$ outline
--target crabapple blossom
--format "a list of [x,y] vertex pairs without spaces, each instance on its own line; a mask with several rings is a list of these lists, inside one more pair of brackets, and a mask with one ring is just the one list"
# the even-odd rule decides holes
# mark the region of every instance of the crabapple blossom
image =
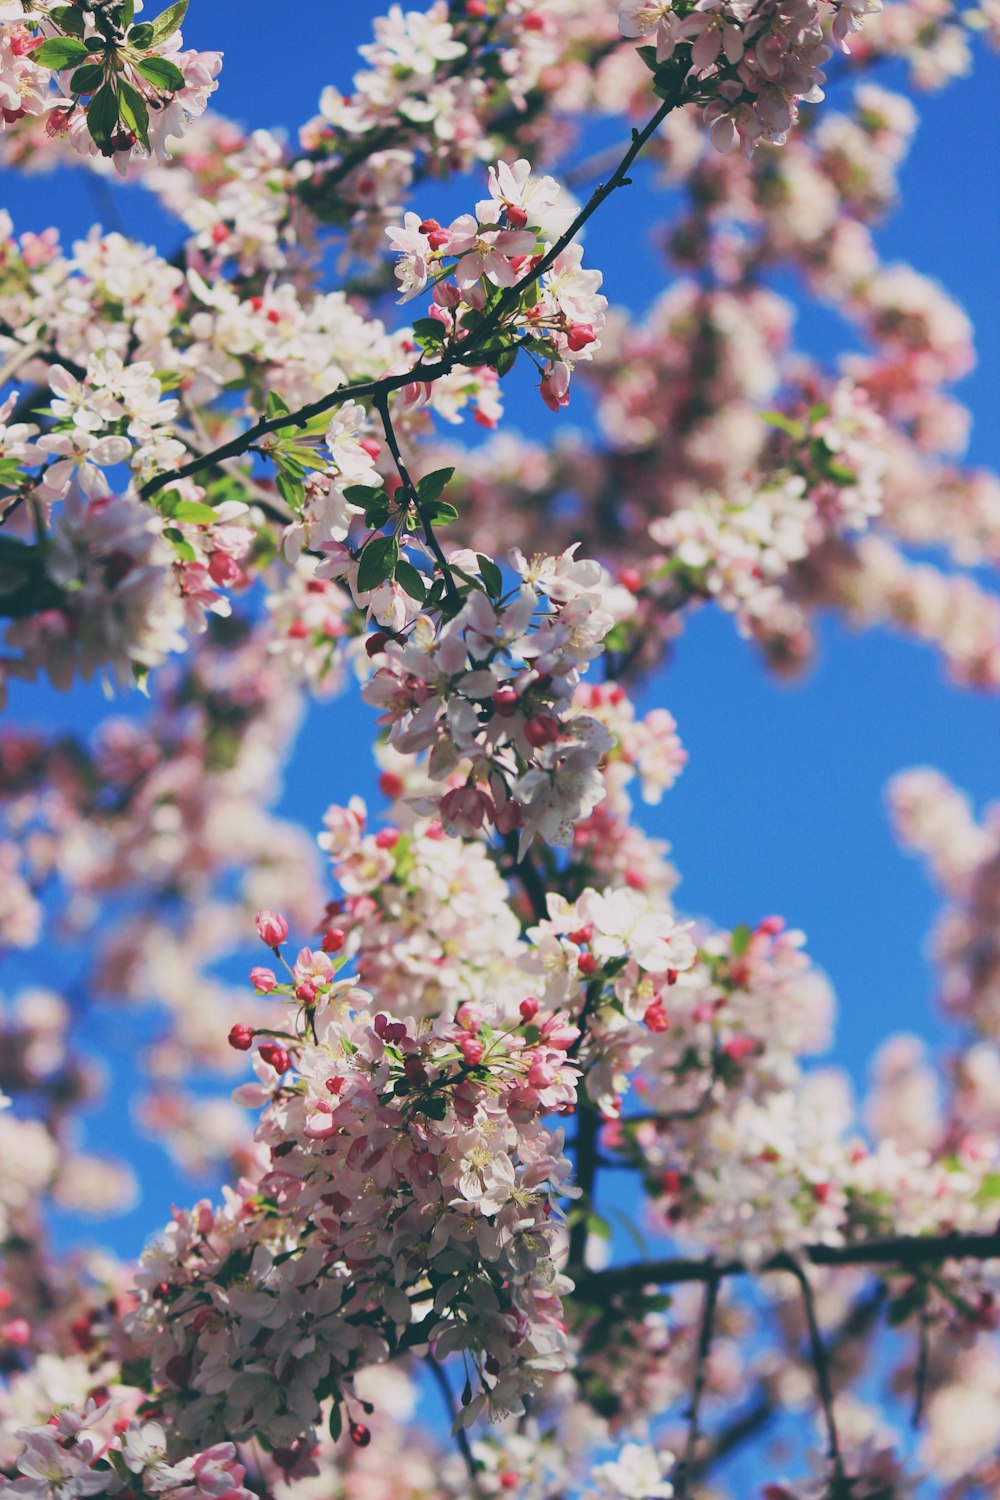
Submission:
[[[988,580],[1000,557],[1000,486],[962,461],[970,418],[953,390],[974,362],[970,321],[937,283],[880,255],[917,111],[870,73],[879,60],[939,88],[1000,32],[989,4],[961,13],[942,0],[622,0],[442,0],[377,18],[352,80],[330,85],[289,138],[213,114],[222,54],[186,47],[187,2],[0,0],[0,159],[8,173],[64,166],[145,186],[182,231],[164,250],[98,226],[76,238],[0,216],[0,605],[11,694],[98,677],[120,700],[99,726],[0,730],[0,948],[12,969],[0,1013],[0,1494],[42,1500],[105,1494],[128,1500],[383,1500],[565,1500],[734,1494],[722,1459],[785,1415],[748,1480],[769,1500],[990,1494],[997,1488],[1000,1145],[998,822],[928,768],[897,777],[888,794],[900,841],[925,859],[947,903],[931,938],[943,1013],[963,1027],[940,1057],[911,1035],[886,1040],[861,1099],[828,1059],[834,992],[797,926],[774,914],[713,926],[633,803],[659,804],[670,834],[675,784],[702,747],[665,705],[637,695],[700,607],[720,606],[778,674],[806,666],[822,612],[933,644],[963,689],[1000,686],[1000,609]],[[181,1178],[170,1215],[136,1261],[67,1237],[67,1218],[128,1212],[137,1177],[86,1144],[96,1107],[124,1109]],[[607,202],[633,178],[670,208],[651,240],[665,288],[633,316],[606,300],[631,247]],[[354,722],[328,700],[355,684],[376,717],[379,806],[339,780]],[[281,773],[306,715],[316,803],[319,831],[288,817]],[[823,361],[797,344],[794,309],[812,298],[843,318],[849,354]],[[551,443],[515,436],[503,398],[526,375]],[[313,42],[299,15],[256,36],[258,59]],[[599,214],[613,233],[579,239]]]

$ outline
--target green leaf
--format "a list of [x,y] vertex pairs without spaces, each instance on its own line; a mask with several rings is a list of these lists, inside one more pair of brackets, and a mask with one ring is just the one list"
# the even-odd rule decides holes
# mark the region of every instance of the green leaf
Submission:
[[798,441],[802,440],[806,434],[803,424],[789,417],[784,413],[777,410],[765,410],[760,413],[762,420],[766,423],[784,432],[789,436]]
[[145,22],[132,27],[127,38],[128,44],[136,49],[145,50],[153,45],[154,37],[154,29],[151,23]]
[[70,90],[76,94],[86,94],[95,92],[102,84],[104,77],[104,65],[90,63],[78,68],[72,75],[70,82]]
[[515,364],[519,351],[517,347],[509,346],[499,353],[492,361],[493,367],[501,378],[506,376]]
[[301,477],[290,474],[284,470],[279,470],[276,476],[275,482],[278,493],[293,512],[297,514],[302,510],[305,500],[305,491]]
[[398,561],[398,545],[395,535],[375,537],[367,543],[363,551],[358,572],[357,586],[360,592],[369,592],[391,577]]
[[427,520],[433,525],[442,526],[446,525],[458,518],[458,512],[456,508],[446,502],[436,500],[428,503],[423,503],[422,507]]
[[339,1403],[335,1400],[331,1408],[328,1423],[330,1437],[335,1444],[342,1435],[343,1427],[342,1409]]
[[349,503],[365,508],[383,499],[387,500],[386,493],[382,487],[355,485],[346,486],[343,492]]
[[171,520],[196,524],[213,524],[218,520],[217,513],[211,507],[199,502],[180,499],[174,492],[161,502],[160,509]]
[[752,935],[750,929],[746,924],[740,924],[731,931],[731,952],[733,957],[738,958],[748,951]]
[[265,410],[266,420],[271,420],[288,415],[290,411],[290,407],[278,393],[272,390],[267,393]]
[[593,1212],[586,1215],[586,1225],[588,1234],[609,1242],[612,1237],[612,1225],[602,1216]]
[[185,80],[182,71],[173,63],[164,58],[154,56],[142,59],[137,65],[139,73],[158,89],[168,92],[175,92],[184,86]]
[[153,22],[154,45],[165,41],[179,29],[188,8],[188,0],[178,0],[166,8]]
[[403,558],[396,563],[395,574],[396,579],[408,595],[419,603],[425,603],[427,595],[427,586],[424,577],[414,566]]
[[131,130],[144,148],[149,149],[148,129],[149,125],[149,117],[147,105],[141,94],[133,86],[123,79],[121,83],[120,108],[121,118],[127,129]]
[[983,1177],[976,1194],[976,1202],[980,1204],[990,1204],[1000,1199],[1000,1171],[990,1171]]
[[319,456],[316,450],[294,442],[290,440],[284,440],[281,451],[282,455],[289,458],[307,470],[323,470],[326,466],[326,461]]
[[43,67],[55,70],[78,66],[88,59],[88,49],[83,41],[70,36],[52,37],[31,53],[31,61]]
[[81,38],[84,34],[84,13],[75,6],[65,5],[57,7],[50,12],[50,18],[64,33]]
[[416,485],[418,497],[421,502],[428,502],[435,501],[455,474],[454,466],[434,471],[419,480]]
[[195,561],[197,557],[197,552],[191,543],[185,539],[182,533],[175,528],[166,528],[163,535],[172,543],[176,552],[181,559],[187,561]]
[[89,131],[96,145],[103,151],[109,149],[113,133],[116,129],[119,117],[118,97],[112,86],[105,84],[95,93],[88,106],[86,114]]
[[369,506],[365,511],[365,523],[369,530],[381,530],[389,519],[390,511],[390,505],[387,498]]
[[134,0],[123,0],[118,9],[118,19],[117,23],[121,29],[125,29],[129,28],[134,20],[135,8]]
[[305,479],[306,467],[295,457],[276,449],[271,455],[271,457],[279,471],[299,480]]
[[415,321],[412,329],[415,342],[423,349],[439,347],[445,340],[445,328],[437,319],[429,318],[422,318]]
[[481,554],[477,554],[480,574],[486,586],[487,592],[494,601],[499,600],[503,591],[502,575],[500,569],[493,560]]
[[926,1301],[926,1288],[922,1282],[915,1282],[911,1287],[891,1302],[887,1309],[887,1321],[890,1327],[897,1327],[906,1321],[923,1306]]

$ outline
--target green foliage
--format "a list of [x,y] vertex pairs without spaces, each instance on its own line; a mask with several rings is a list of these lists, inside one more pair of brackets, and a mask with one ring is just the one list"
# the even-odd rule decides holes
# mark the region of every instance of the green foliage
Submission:
[[48,39],[32,53],[32,61],[42,67],[57,70],[78,66],[87,61],[89,55],[86,43],[72,36],[61,36]]
[[157,88],[165,92],[175,92],[184,86],[184,75],[177,65],[161,57],[147,57],[138,62],[137,67],[140,74]]
[[88,127],[95,144],[103,151],[110,151],[112,136],[117,128],[119,117],[119,105],[118,96],[112,85],[106,83],[95,93],[88,106],[86,112]]
[[371,591],[393,576],[399,557],[397,539],[395,535],[375,537],[367,543],[362,553],[358,573],[357,585],[360,592]]
[[188,0],[176,0],[176,2],[167,7],[152,23],[153,30],[152,45],[158,45],[169,39],[179,28],[185,16],[188,6]]

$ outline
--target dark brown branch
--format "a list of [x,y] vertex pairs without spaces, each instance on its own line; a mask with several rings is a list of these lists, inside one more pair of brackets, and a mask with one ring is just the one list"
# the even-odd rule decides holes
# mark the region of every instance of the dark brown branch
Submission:
[[914,1391],[914,1403],[911,1421],[914,1430],[920,1430],[926,1398],[929,1366],[930,1347],[929,1310],[925,1299],[919,1313],[918,1324],[918,1341]]
[[448,597],[457,605],[459,596],[453,573],[434,530],[428,514],[421,503],[418,491],[404,462],[389,413],[388,395],[382,395],[375,398],[374,405],[379,414],[390,451],[403,486],[404,496],[408,505],[412,505],[421,523],[426,541],[439,567]]
[[[896,1236],[839,1246],[817,1245],[802,1247],[801,1258],[815,1266],[836,1267],[885,1265],[913,1271],[951,1259],[969,1258],[979,1260],[1000,1259],[1000,1228],[988,1233],[950,1233],[934,1236]],[[578,1285],[583,1297],[597,1299],[649,1285],[663,1285],[708,1281],[714,1274],[723,1277],[781,1272],[795,1273],[800,1261],[783,1251],[755,1267],[736,1260],[718,1265],[709,1258],[672,1258],[622,1266],[588,1274]]]
[[720,1282],[718,1276],[710,1275],[706,1284],[696,1355],[692,1397],[688,1417],[689,1423],[684,1453],[676,1473],[675,1494],[678,1500],[686,1500],[696,1458],[699,1436],[700,1411],[706,1380],[708,1358],[710,1354],[715,1312]]
[[479,1493],[479,1469],[473,1454],[466,1429],[458,1425],[458,1414],[451,1388],[444,1370],[433,1354],[429,1353],[426,1358],[426,1362],[437,1385],[447,1412],[453,1435],[466,1466],[474,1491]]
[[[765,1383],[759,1389],[757,1399],[743,1411],[735,1416],[713,1435],[710,1445],[693,1466],[693,1477],[701,1478],[765,1427],[782,1408]],[[875,1325],[887,1297],[886,1287],[881,1285],[856,1303],[827,1343],[828,1357],[833,1368],[840,1352],[853,1341],[866,1336]]]
[[812,1289],[806,1271],[796,1262],[792,1271],[799,1284],[808,1327],[811,1359],[816,1375],[817,1388],[827,1434],[828,1455],[833,1481],[833,1500],[848,1500],[847,1479],[837,1428],[832,1385],[828,1358],[818,1321]]

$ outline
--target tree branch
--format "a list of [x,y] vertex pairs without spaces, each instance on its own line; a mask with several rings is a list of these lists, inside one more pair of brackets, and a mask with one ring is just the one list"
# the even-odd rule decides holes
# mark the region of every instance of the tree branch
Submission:
[[439,567],[449,599],[457,604],[460,599],[452,570],[435,533],[430,519],[421,503],[418,491],[404,462],[389,413],[388,394],[377,396],[373,403],[379,414],[390,451],[401,480],[408,505],[412,505],[421,523],[426,541]]
[[302,427],[313,418],[351,400],[373,400],[378,406],[393,392],[415,382],[432,383],[448,375],[455,367],[489,363],[481,347],[511,310],[520,305],[524,292],[540,279],[572,241],[590,218],[614,191],[629,183],[628,169],[670,112],[685,101],[685,88],[682,81],[675,97],[665,100],[642,129],[633,131],[630,145],[612,176],[597,188],[563,234],[520,281],[503,293],[492,309],[467,336],[432,365],[425,365],[423,355],[409,371],[343,386],[294,411],[258,421],[239,436],[173,470],[157,475],[143,486],[140,492],[145,499],[183,478],[187,478],[224,459],[238,456],[264,437],[294,425]]
[[833,1488],[831,1500],[848,1500],[847,1478],[837,1430],[833,1391],[827,1354],[818,1321],[812,1289],[806,1271],[796,1262],[792,1271],[799,1284],[808,1327],[811,1358],[816,1376],[817,1388],[826,1428],[828,1444],[828,1457],[832,1472]]
[[474,1457],[465,1428],[457,1425],[458,1413],[452,1392],[445,1371],[432,1353],[428,1353],[425,1361],[428,1366],[441,1394],[443,1402],[447,1411],[452,1432],[467,1469],[474,1491],[479,1494],[479,1468]]
[[689,1483],[693,1473],[698,1444],[700,1410],[706,1381],[707,1363],[711,1348],[715,1311],[720,1283],[719,1276],[709,1275],[706,1286],[697,1349],[688,1430],[684,1453],[676,1473],[675,1494],[678,1500],[687,1500]]
[[[814,1265],[828,1267],[892,1265],[910,1271],[951,1259],[1000,1260],[1000,1227],[990,1232],[950,1233],[933,1236],[897,1236],[838,1246],[816,1245],[803,1247],[799,1257]],[[801,1261],[783,1251],[755,1266],[736,1260],[718,1265],[710,1258],[671,1258],[610,1268],[589,1274],[577,1285],[582,1296],[597,1299],[649,1285],[661,1285],[708,1281],[712,1276],[727,1277],[782,1272],[796,1273]]]

